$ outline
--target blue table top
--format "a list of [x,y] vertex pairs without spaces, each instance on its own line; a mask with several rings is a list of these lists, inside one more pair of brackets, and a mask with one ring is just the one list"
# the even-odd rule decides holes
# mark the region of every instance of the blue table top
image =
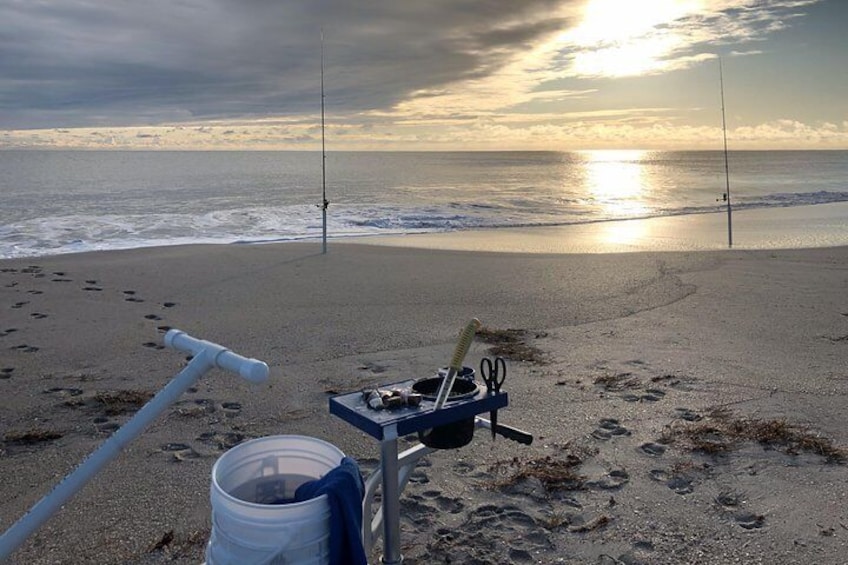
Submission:
[[[434,401],[425,399],[416,407],[405,406],[393,409],[374,410],[368,407],[360,391],[342,394],[329,398],[330,413],[339,417],[380,441],[384,439],[385,428],[396,425],[398,437],[454,422],[508,406],[508,394],[504,392],[488,394],[484,386],[477,384],[477,393],[470,397],[447,401],[440,410],[434,410]],[[415,381],[409,380],[375,387],[381,389],[389,389],[410,388]]]

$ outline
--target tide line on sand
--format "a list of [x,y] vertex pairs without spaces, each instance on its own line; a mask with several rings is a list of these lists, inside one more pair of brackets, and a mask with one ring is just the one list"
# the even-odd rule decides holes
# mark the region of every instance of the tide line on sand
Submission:
[[[708,213],[642,219],[616,220],[550,227],[509,228],[430,234],[357,238],[355,242],[379,245],[454,250],[523,253],[611,253],[649,251],[698,251],[727,249],[728,245],[726,212]],[[733,249],[793,249],[843,246],[848,245],[848,202],[779,208],[737,210],[732,215]]]

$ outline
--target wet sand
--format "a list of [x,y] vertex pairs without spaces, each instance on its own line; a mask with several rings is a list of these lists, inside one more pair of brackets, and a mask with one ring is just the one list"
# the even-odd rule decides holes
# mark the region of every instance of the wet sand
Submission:
[[659,217],[655,218],[596,222],[543,227],[511,228],[400,236],[360,238],[370,244],[446,250],[488,251],[520,253],[608,253],[674,251],[706,251],[727,249],[731,239],[732,248],[746,250],[836,247],[848,245],[848,201],[830,204],[761,209],[735,209],[731,215],[731,233],[728,237],[728,221],[726,212]]
[[[270,381],[253,386],[219,370],[207,375],[15,554],[11,563],[200,563],[210,526],[209,476],[216,457],[242,440],[272,434],[307,434],[330,441],[358,459],[366,472],[377,465],[377,442],[327,412],[331,394],[433,374],[452,354],[456,334],[472,316],[514,343],[502,344],[508,357],[510,406],[500,413],[500,421],[532,432],[537,440],[528,447],[478,431],[472,445],[431,455],[414,473],[402,499],[402,542],[406,563],[843,563],[848,539],[848,470],[842,457],[848,434],[842,422],[848,387],[848,248],[591,254],[487,253],[332,243],[326,256],[315,243],[248,246],[190,246],[0,261],[0,474],[0,528],[6,529],[185,365],[185,355],[162,347],[163,333],[172,326],[270,364]],[[496,345],[477,338],[466,361],[472,367]]]

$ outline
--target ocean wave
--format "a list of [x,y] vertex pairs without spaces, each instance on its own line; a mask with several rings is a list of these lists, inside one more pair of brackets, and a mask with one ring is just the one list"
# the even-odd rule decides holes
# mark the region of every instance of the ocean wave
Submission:
[[799,193],[777,193],[750,197],[742,196],[737,198],[743,207],[793,206],[821,204],[843,202],[848,201],[848,192],[834,191],[822,191]]
[[[218,244],[308,240],[320,238],[322,231],[320,213],[313,204],[288,206],[239,208],[204,212],[49,216],[0,225],[0,257],[8,258],[197,243]],[[724,209],[722,201],[701,206],[654,207],[644,206],[643,213],[624,217],[585,205],[570,205],[539,208],[538,203],[521,205],[463,205],[453,202],[440,206],[431,204],[415,207],[388,204],[364,205],[340,204],[331,206],[328,216],[328,233],[334,238],[522,227],[558,226],[593,222],[716,212]],[[848,201],[848,192],[832,191],[817,191],[805,193],[778,193],[749,197],[734,197],[733,208],[745,209],[826,204]]]

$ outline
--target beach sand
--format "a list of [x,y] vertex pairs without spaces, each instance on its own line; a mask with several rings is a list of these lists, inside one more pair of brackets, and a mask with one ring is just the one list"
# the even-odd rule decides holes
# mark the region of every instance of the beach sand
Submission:
[[[508,359],[510,406],[500,412],[500,422],[532,432],[536,441],[528,447],[478,431],[472,445],[428,456],[416,470],[401,500],[404,563],[770,563],[846,563],[848,552],[848,470],[844,458],[848,429],[843,424],[848,388],[848,247],[795,250],[733,250],[584,254],[493,253],[331,243],[327,256],[316,243],[174,247],[0,261],[0,529],[5,530],[185,365],[185,354],[161,347],[163,333],[172,326],[270,364],[270,381],[254,386],[220,370],[209,373],[15,553],[12,564],[200,563],[210,528],[209,486],[211,466],[223,452],[244,439],[275,434],[304,434],[328,440],[359,461],[365,471],[377,466],[378,442],[327,412],[330,395],[432,374],[449,360],[459,330],[475,316],[496,336],[517,340],[501,346]],[[465,362],[474,368],[494,345],[477,337]]]

